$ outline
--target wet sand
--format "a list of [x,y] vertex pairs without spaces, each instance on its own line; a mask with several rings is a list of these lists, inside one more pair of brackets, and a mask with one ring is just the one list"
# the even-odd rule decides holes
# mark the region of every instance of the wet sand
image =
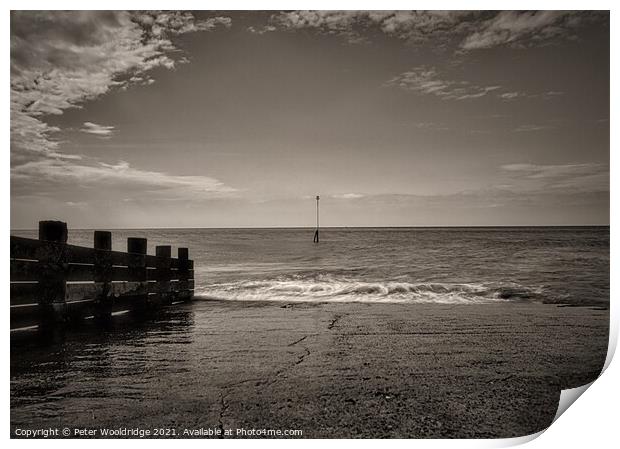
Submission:
[[583,307],[564,307],[534,303],[512,303],[472,305],[337,303],[324,304],[263,302],[199,301],[171,307],[150,321],[136,323],[121,317],[107,330],[86,326],[43,346],[26,339],[11,339],[11,428],[65,427],[98,429],[104,427],[174,428],[180,437],[185,429],[267,429],[301,429],[304,437],[380,437],[397,438],[510,437],[531,434],[548,426],[555,415],[561,389],[575,387],[593,381],[602,369],[607,349],[609,311]]

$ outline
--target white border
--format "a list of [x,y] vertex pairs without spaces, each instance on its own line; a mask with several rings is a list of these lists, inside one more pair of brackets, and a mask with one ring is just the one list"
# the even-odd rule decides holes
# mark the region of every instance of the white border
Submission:
[[[277,1],[252,2],[235,0],[202,2],[185,0],[169,1],[121,1],[117,0],[81,2],[76,0],[51,2],[24,0],[20,1],[10,0],[5,3],[8,7],[0,19],[5,33],[2,62],[4,69],[1,74],[5,91],[3,114],[4,152],[2,159],[4,177],[1,178],[3,210],[10,211],[9,181],[10,149],[9,122],[10,70],[9,9],[207,9],[211,10],[254,9],[276,10],[283,9],[436,9],[560,9],[564,10],[579,9],[611,10],[611,54],[618,53],[618,12],[612,7],[618,2],[606,1],[556,1],[542,0],[502,1],[421,1],[413,2],[388,0],[383,2],[326,0],[289,2]],[[618,441],[617,420],[619,367],[615,361],[575,404],[567,410],[547,431],[530,443],[530,447],[606,447]],[[355,440],[355,447],[374,447],[379,444],[402,447],[499,447],[523,443],[533,438],[524,437],[510,440],[391,440],[379,442],[371,440]],[[312,441],[289,440],[271,441],[264,440],[238,441],[193,440],[184,443],[191,446],[203,448],[207,445],[220,444],[237,448],[250,443],[253,447],[268,448],[296,445],[308,447],[317,443]],[[610,150],[611,168],[611,271],[612,293],[616,276],[620,274],[614,261],[618,253],[613,224],[617,222],[616,191],[617,191],[615,153]],[[8,236],[10,232],[10,220],[5,216],[5,237],[0,243],[4,257],[0,259],[2,266],[2,284],[5,289],[5,301],[9,296]],[[11,440],[9,444],[16,447],[39,447],[43,444],[61,445],[72,447],[84,446],[85,442],[76,440],[34,441]],[[612,294],[610,344],[607,365],[610,361],[617,342],[618,322],[617,303]],[[9,387],[2,390],[3,401],[2,418],[6,425],[2,438],[9,439]],[[113,444],[123,446],[147,444],[151,447],[168,447],[179,442],[123,440]],[[4,361],[9,361],[9,318],[7,313],[2,315],[6,337],[2,348]],[[611,88],[611,110],[618,106],[618,90],[612,81]],[[611,80],[618,80],[618,56],[611,59]],[[327,440],[320,443],[329,446],[349,444],[348,441]],[[111,443],[102,439],[88,442],[97,447],[107,447]],[[617,130],[619,125],[616,115],[611,115],[610,130]],[[3,363],[4,377],[7,383],[10,376],[9,363]],[[611,148],[616,148],[617,132],[611,131]]]

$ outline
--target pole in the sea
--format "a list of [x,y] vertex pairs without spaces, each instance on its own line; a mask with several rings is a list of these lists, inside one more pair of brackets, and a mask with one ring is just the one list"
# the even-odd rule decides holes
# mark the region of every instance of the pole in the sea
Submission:
[[314,243],[319,243],[319,202],[320,198],[317,194],[316,199],[316,216],[317,214],[316,223],[316,228],[314,236]]

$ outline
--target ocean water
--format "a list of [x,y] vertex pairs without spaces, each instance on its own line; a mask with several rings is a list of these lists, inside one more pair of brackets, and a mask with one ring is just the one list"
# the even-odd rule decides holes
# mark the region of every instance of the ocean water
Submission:
[[[322,228],[320,244],[312,243],[314,229],[157,229],[113,231],[113,250],[126,250],[126,237],[146,237],[149,242],[149,253],[154,254],[154,245],[169,244],[174,247],[187,246],[195,263],[196,298],[201,299],[338,302],[383,302],[473,304],[508,301],[531,301],[572,304],[607,304],[609,300],[609,227],[487,227],[479,228]],[[69,243],[92,247],[92,230],[70,230]],[[36,237],[35,231],[13,231],[13,235]]]

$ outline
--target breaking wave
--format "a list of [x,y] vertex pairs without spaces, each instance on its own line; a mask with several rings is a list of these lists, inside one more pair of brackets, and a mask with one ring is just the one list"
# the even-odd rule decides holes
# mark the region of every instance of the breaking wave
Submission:
[[309,279],[284,279],[244,281],[214,284],[196,288],[197,298],[210,299],[261,301],[338,302],[377,302],[470,304],[509,301],[529,301],[541,299],[542,290],[528,288],[515,284],[497,285],[493,284],[449,283],[416,283],[392,281],[384,282],[372,282],[325,277]]

